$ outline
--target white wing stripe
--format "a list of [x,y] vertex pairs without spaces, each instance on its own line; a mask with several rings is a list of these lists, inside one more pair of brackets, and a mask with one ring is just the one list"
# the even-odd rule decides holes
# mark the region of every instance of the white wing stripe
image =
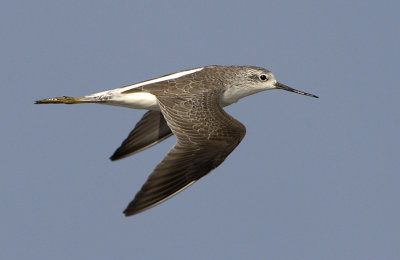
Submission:
[[187,70],[171,74],[158,78],[142,82],[127,86],[120,88],[124,91],[125,91],[136,88],[142,86],[155,83],[169,80],[179,78],[183,76],[197,72],[202,70],[204,68],[202,67],[194,69],[188,70]]
[[[150,84],[164,81],[179,78],[183,76],[197,72],[203,70],[204,66],[199,68],[182,71],[161,77],[146,81],[127,86],[115,89],[92,94],[85,96],[81,101],[99,102],[110,101],[117,99],[121,97],[121,93],[138,87]],[[136,102],[130,101],[132,102],[127,102],[123,99],[127,97],[124,94],[124,98],[115,101],[122,101],[126,103],[132,103],[130,107],[134,108],[145,109],[142,106],[136,107]],[[156,102],[155,97],[153,101],[153,99],[149,97],[145,97],[149,100]],[[138,95],[133,98],[137,100]]]

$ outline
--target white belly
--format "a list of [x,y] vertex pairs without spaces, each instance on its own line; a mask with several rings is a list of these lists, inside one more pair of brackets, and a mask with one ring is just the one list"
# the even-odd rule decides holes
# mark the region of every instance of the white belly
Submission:
[[111,100],[107,100],[104,104],[111,105],[125,107],[133,109],[139,109],[154,110],[158,111],[160,110],[158,102],[155,96],[149,93],[133,93],[131,94],[126,94],[118,95],[114,96]]

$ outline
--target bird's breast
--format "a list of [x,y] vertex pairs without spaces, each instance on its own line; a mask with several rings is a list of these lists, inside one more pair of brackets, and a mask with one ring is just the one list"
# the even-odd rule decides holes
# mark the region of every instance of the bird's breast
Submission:
[[247,88],[245,87],[239,86],[235,86],[227,89],[223,94],[221,100],[221,105],[225,107],[237,102],[238,101],[242,98],[263,91],[264,89]]

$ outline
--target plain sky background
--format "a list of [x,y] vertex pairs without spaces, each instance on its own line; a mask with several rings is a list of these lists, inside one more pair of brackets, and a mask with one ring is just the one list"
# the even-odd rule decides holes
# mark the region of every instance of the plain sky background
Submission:
[[[173,1],[6,1],[2,2],[0,13],[1,46],[0,53],[1,103],[0,259],[318,259],[337,260],[400,259],[400,126],[399,85],[400,1],[296,1]],[[111,163],[108,159],[145,111],[97,105],[34,105],[34,100],[63,95],[80,96],[131,84],[181,70],[212,64],[227,65],[254,65],[271,69],[281,83],[321,96],[316,99],[276,90],[253,95],[228,108],[227,112],[247,126],[247,135],[241,144],[219,168],[174,198],[148,211],[130,218],[123,217],[122,212],[157,164],[175,142],[174,138],[127,159]]]

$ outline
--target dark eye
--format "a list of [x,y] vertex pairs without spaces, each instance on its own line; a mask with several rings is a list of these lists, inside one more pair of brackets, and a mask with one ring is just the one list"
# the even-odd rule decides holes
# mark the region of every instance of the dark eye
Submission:
[[260,79],[264,81],[267,80],[267,76],[263,74],[259,76]]

